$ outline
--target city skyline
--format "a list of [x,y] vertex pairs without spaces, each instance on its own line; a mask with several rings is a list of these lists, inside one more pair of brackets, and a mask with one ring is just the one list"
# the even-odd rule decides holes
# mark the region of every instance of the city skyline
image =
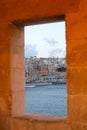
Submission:
[[39,58],[42,57],[42,58],[55,57],[65,57],[66,53],[66,49],[65,32],[65,22],[57,22],[53,23],[43,24],[28,26],[26,26],[24,30],[25,34],[24,32],[25,49],[25,57],[28,57],[35,56]]

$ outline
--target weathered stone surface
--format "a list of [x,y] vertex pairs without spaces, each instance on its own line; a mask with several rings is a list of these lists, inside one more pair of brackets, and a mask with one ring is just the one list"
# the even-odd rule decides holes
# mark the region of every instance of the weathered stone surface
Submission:
[[20,69],[16,68],[18,69],[11,69],[11,79],[12,77],[11,84],[11,88],[12,92],[24,91],[25,89],[25,84],[24,79],[25,79],[24,75],[25,75],[24,69]]
[[[10,69],[8,69],[5,67],[6,68],[2,67],[0,69],[0,95],[9,95],[10,93],[10,75],[9,77],[10,73]],[[9,61],[8,60],[8,62],[9,62]]]
[[21,129],[25,130],[28,130],[28,121],[26,120],[13,118],[9,118],[8,121],[9,119],[9,129],[12,130],[23,130]]
[[70,125],[71,129],[69,130],[86,130],[84,129],[83,129],[81,123],[79,122],[74,122],[70,123]]
[[[3,45],[10,45],[11,39],[11,35],[10,31],[11,33],[11,28],[9,23],[5,22],[6,23],[1,23],[0,26],[0,43],[1,47]],[[8,47],[7,50],[9,49]]]
[[40,122],[41,121],[30,120],[28,123],[28,130],[34,130],[32,129],[39,130],[46,130],[47,129],[46,125],[47,127],[47,123],[42,121]]
[[9,122],[7,117],[5,116],[1,117],[0,118],[0,130],[10,130],[9,127]]
[[82,96],[80,95],[70,95],[68,98],[68,117],[70,122],[74,122],[72,121],[76,122],[74,121],[78,122],[79,121],[80,123],[81,119],[81,114],[82,110],[81,112],[82,104]]
[[48,122],[47,126],[47,130],[70,130],[68,125],[65,123],[61,123],[63,122],[59,123],[51,123],[49,124]]
[[[69,95],[73,95],[82,94],[82,90],[83,86],[82,79],[81,70],[79,69],[74,68],[70,68],[68,69],[67,70],[67,78],[68,76],[67,81],[67,90]],[[79,79],[81,80],[78,80]]]
[[9,96],[0,96],[0,117],[11,115],[11,97]]
[[66,31],[67,40],[80,40],[84,38],[87,38],[87,17],[82,14],[84,13],[81,12],[77,12],[79,13],[71,13],[66,15],[67,27],[67,33]]
[[[75,12],[78,11],[79,7],[79,4],[80,0],[72,1],[74,0],[69,1],[65,0],[55,0],[55,2],[52,0],[37,0],[33,1],[35,0],[31,0],[27,1],[29,0],[23,1],[25,0],[20,0],[19,2],[16,0],[15,1],[13,0],[10,1],[4,0],[0,2],[1,11],[0,13],[2,18],[1,20],[2,22],[7,20],[8,21],[16,20],[20,20],[32,18],[36,18],[37,16],[37,18],[42,17],[53,16],[67,13],[68,12],[73,12],[71,11]],[[6,15],[5,13],[6,11]],[[65,3],[67,4],[64,4]],[[3,7],[5,8],[2,8]]]
[[19,91],[17,92],[13,92],[12,95],[12,114],[14,117],[21,116],[25,113],[25,95],[24,91]]
[[[87,96],[87,0],[54,0],[56,1],[50,0],[25,0],[27,1],[22,0],[16,1],[18,0],[4,0],[0,2],[0,130],[56,130],[87,130],[87,100],[86,102]],[[23,119],[23,114],[25,114],[24,90],[23,85],[24,87],[24,81],[23,75],[24,63],[23,59],[24,51],[24,25],[29,24],[27,23],[33,24],[38,22],[38,23],[61,20],[65,18],[66,22],[66,34],[67,56],[67,72],[68,106],[68,111],[67,124],[61,121],[56,121],[46,122],[46,120],[39,122],[31,118]],[[22,118],[18,119],[19,114]],[[13,115],[17,117],[13,119]],[[23,80],[22,83],[18,80]]]
[[84,67],[82,68],[87,67],[87,59],[86,61],[87,55],[87,40],[85,39],[81,39],[77,40],[69,40],[67,43],[67,61],[68,67],[76,67],[74,68],[78,67],[76,68],[80,67],[81,68],[82,67]]
[[[82,99],[81,114],[81,121],[87,123],[87,95],[84,95]],[[86,126],[86,128],[87,128],[87,127]]]

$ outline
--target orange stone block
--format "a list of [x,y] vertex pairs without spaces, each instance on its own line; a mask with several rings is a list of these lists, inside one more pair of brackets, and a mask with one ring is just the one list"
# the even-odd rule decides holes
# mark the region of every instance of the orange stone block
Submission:
[[[15,68],[24,69],[25,64],[24,63],[24,54],[21,50],[22,53],[20,54],[19,55],[16,51],[14,55],[14,52],[11,56],[11,68],[13,68],[17,69]],[[19,48],[20,50],[20,47]]]
[[79,9],[80,7],[80,11],[85,18],[87,15],[87,0],[81,0],[80,2]]
[[10,130],[9,127],[9,122],[7,117],[5,116],[1,117],[0,115],[0,130]]
[[1,97],[0,95],[0,117],[11,115],[11,97],[9,96],[5,97],[7,96],[3,96]]
[[67,71],[67,84],[68,92],[69,96],[71,94],[87,94],[87,68],[82,69],[84,68],[74,68],[70,69],[70,67]]
[[12,92],[23,91],[25,90],[25,78],[24,75],[25,77],[25,73],[24,69],[11,69],[11,88]]
[[13,118],[9,118],[9,130],[28,130],[28,121],[20,118],[21,119]]
[[68,123],[61,122],[57,122],[59,123],[47,123],[47,130],[70,130],[70,127],[66,124]]
[[87,130],[87,123],[82,123],[82,130]]
[[10,69],[7,69],[3,67],[3,68],[0,69],[0,95],[9,95],[10,93]]
[[73,122],[69,124],[70,126],[70,130],[85,130],[87,129],[83,129],[81,123],[82,122]]
[[15,24],[11,24],[11,44],[12,42],[11,47],[13,48],[17,47],[15,46],[24,47],[24,26],[16,26]]
[[43,130],[47,129],[46,125],[47,127],[47,123],[43,122],[35,122],[34,120],[34,123],[31,123],[30,121],[29,126],[31,126],[32,124],[33,129],[38,130]]
[[81,112],[81,121],[87,123],[87,95],[83,95],[82,101]]
[[81,114],[82,110],[81,112],[82,104],[82,96],[80,95],[71,95],[69,96],[68,97],[68,118],[70,122],[77,121],[75,122],[81,121]]
[[68,67],[76,67],[74,68],[81,67],[87,67],[87,59],[86,61],[87,57],[87,40],[85,39],[81,39],[79,40],[71,40],[67,42],[67,51],[66,49],[67,53],[67,63]]
[[6,23],[6,21],[4,21],[5,23],[0,24],[0,46],[3,45],[10,45],[11,39],[11,29],[10,24]]
[[68,69],[67,70],[67,90],[69,95],[83,94],[82,93],[83,85],[82,81],[83,83],[82,78],[81,72],[82,74],[81,69],[71,68],[73,69],[70,68]]
[[12,116],[14,117],[23,116],[25,112],[25,95],[24,91],[20,91],[16,92],[12,92]]
[[0,48],[0,67],[4,68],[8,68],[6,69],[10,68],[10,49],[8,45],[1,45]]
[[70,13],[66,15],[66,20],[67,24],[66,33],[67,40],[80,40],[84,38],[87,38],[87,17],[84,17],[83,12],[79,12],[77,13]]

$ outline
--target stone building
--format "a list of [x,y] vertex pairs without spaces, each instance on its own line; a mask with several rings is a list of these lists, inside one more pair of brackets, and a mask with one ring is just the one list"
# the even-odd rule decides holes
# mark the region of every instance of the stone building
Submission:
[[[0,130],[87,130],[87,0],[30,0],[1,0],[0,3]],[[43,23],[59,21],[63,21],[61,20],[65,20],[66,24],[66,42],[67,74],[67,88],[68,96],[67,109],[68,113],[67,117],[62,118],[58,117],[52,117],[40,115],[30,115],[25,112],[25,106],[24,71],[24,26],[27,25]]]
[[66,79],[64,75],[64,78],[63,76],[61,77],[57,75],[49,75],[47,76],[40,76],[40,77],[36,79],[35,84],[36,82],[38,86],[39,83],[43,83],[44,86],[44,83],[48,83],[48,85],[51,84],[66,83]]
[[51,62],[51,59],[45,58],[35,58],[34,60],[34,57],[32,61],[31,58],[25,58],[25,82],[28,83],[32,82],[32,83],[36,82],[34,81],[38,79],[36,78],[40,78],[42,76],[48,76],[57,75],[62,78],[62,74],[64,78],[65,77],[66,80],[66,65],[65,60],[64,60],[61,58],[57,60],[55,57],[53,62],[52,60]]

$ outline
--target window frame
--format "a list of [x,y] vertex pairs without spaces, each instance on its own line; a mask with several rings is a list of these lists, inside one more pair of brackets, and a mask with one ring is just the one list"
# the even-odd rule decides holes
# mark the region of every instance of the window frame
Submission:
[[[53,116],[44,115],[40,114],[30,114],[25,112],[25,87],[24,89],[25,83],[24,85],[25,80],[23,81],[22,82],[22,87],[21,85],[20,89],[18,89],[15,87],[14,87],[13,83],[13,79],[15,83],[17,79],[16,80],[16,75],[14,79],[14,76],[11,81],[12,81],[11,87],[12,91],[12,116],[15,117],[20,117],[37,120],[55,121],[64,120],[64,122],[67,118],[67,116],[63,117]],[[42,18],[32,19],[15,21],[12,22],[12,39],[14,39],[14,44],[16,41],[15,47],[18,43],[19,45],[19,41],[22,45],[22,51],[24,48],[24,26],[33,25],[45,23],[55,22],[59,22],[63,21],[67,22],[65,20],[65,15],[61,15],[57,16],[54,16]],[[24,74],[25,74],[24,65],[24,52],[23,50],[22,55],[23,68]],[[13,44],[13,40],[11,40],[11,45]],[[11,73],[12,76],[14,74],[12,70]],[[15,57],[12,61],[12,64],[14,59],[15,61]],[[19,74],[17,73],[17,71],[15,75]],[[22,74],[23,79],[24,77],[25,75],[23,76]],[[13,52],[11,55],[13,56]],[[16,87],[17,82],[15,85]],[[17,50],[20,51],[20,50],[21,49]],[[21,66],[21,65],[22,64],[18,65]],[[22,98],[21,96],[22,93]],[[23,43],[22,41],[23,39]],[[20,95],[19,93],[20,91]]]

